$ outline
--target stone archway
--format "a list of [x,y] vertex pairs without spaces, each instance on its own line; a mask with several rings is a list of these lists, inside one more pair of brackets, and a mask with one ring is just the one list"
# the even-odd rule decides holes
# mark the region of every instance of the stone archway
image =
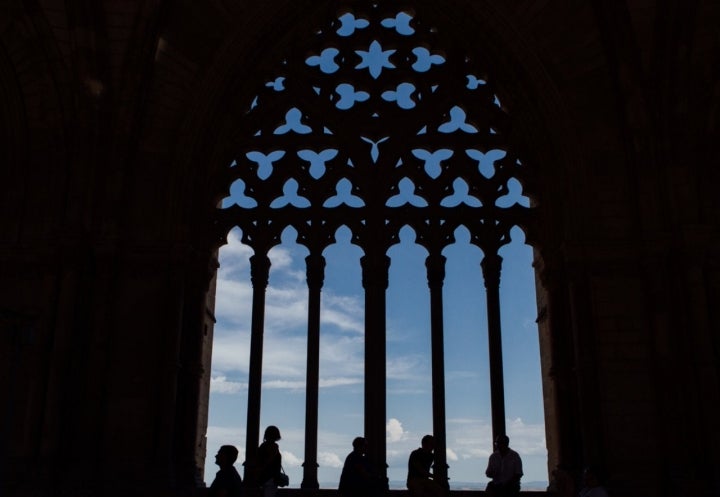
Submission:
[[[259,145],[260,148],[252,149],[248,148],[244,153],[250,152],[256,155],[248,163],[253,164],[250,177],[243,173],[238,173],[240,167],[231,168],[228,172],[220,173],[220,177],[227,178],[240,179],[242,183],[240,187],[252,192],[248,196],[260,199],[260,203],[269,206],[272,202],[281,198],[283,189],[289,179],[293,179],[286,172],[280,179],[279,177],[271,178],[271,172],[275,166],[272,161],[282,161],[279,153],[275,155],[275,152],[280,152],[280,148],[275,148],[267,138],[262,138],[262,136],[272,136],[276,131],[284,126],[284,131],[276,134],[295,133],[302,135],[305,127],[308,127],[308,133],[312,133],[316,132],[322,136],[323,132],[317,127],[322,120],[318,118],[316,112],[314,117],[309,117],[295,107],[289,107],[283,111],[283,116],[279,109],[272,110],[276,113],[275,119],[272,123],[257,125],[257,123],[249,124],[237,124],[253,122],[247,116],[253,114],[256,104],[258,110],[262,108],[262,99],[254,100],[258,94],[251,91],[243,97],[243,103],[238,102],[234,108],[235,109],[233,115],[236,120],[235,124],[225,123],[234,130],[230,131],[232,139],[236,143],[249,143],[252,141],[251,134],[256,137],[260,134],[263,145]],[[302,216],[294,220],[291,214],[286,218],[284,213],[276,218],[272,215],[264,220],[256,219],[252,218],[252,214],[248,217],[249,211],[243,214],[243,209],[238,206],[228,210],[235,210],[234,214],[230,215],[225,214],[220,216],[219,221],[218,228],[211,237],[217,240],[221,239],[231,226],[237,224],[250,223],[244,226],[244,233],[254,233],[249,235],[247,241],[257,245],[256,254],[261,256],[256,261],[263,258],[263,253],[276,242],[283,227],[289,225],[295,226],[301,234],[301,236],[306,243],[313,244],[321,244],[317,246],[322,248],[323,239],[327,244],[332,238],[333,227],[338,228],[333,225],[332,216],[326,220],[319,218],[314,221],[310,220],[302,220]],[[307,179],[305,183],[314,181],[327,182],[323,189],[335,186],[338,180],[342,178],[342,174],[337,172],[339,168],[327,166],[325,162],[333,160],[336,157],[329,158],[330,152],[333,151],[337,152],[337,148],[332,148],[332,145],[316,145],[317,150],[310,150],[311,154],[315,154],[315,158],[298,159],[294,154],[306,149],[300,149],[294,150],[288,156],[291,160],[300,161],[305,160],[306,164],[305,168],[302,173]],[[357,150],[353,153],[359,154],[366,153],[369,157],[368,162],[376,162],[380,154],[379,149],[384,141],[382,136],[372,138],[365,136],[366,140],[360,140],[357,145],[352,146]],[[267,94],[280,93],[283,85],[282,79],[279,76],[265,81],[260,81],[256,80],[255,92],[262,87]],[[518,149],[528,150],[529,145],[526,140],[520,139],[518,130],[522,129],[530,123],[521,121],[519,125],[508,128],[508,139],[517,141],[518,145]],[[464,112],[460,106],[453,109],[448,109],[445,115],[448,123],[462,127],[455,119],[463,119],[465,118],[455,117]],[[228,143],[226,149],[217,158],[223,157],[227,165],[233,160],[238,160],[237,149],[236,145],[234,151],[231,150],[233,145]],[[258,420],[252,422],[255,428],[249,432],[250,435],[247,441],[248,453],[251,454],[252,448],[257,446],[256,435],[252,431],[256,433],[259,429]],[[321,179],[320,176],[314,177],[310,170],[311,168],[327,170],[334,169],[334,179],[331,180]],[[384,448],[384,419],[376,423],[378,427],[375,431],[379,433],[376,437],[375,446],[379,448]],[[426,170],[428,170],[434,167],[433,162],[432,152],[427,150],[417,148],[422,151],[419,155],[425,154],[425,158],[420,160],[421,168],[424,160]],[[304,223],[312,224],[317,222],[321,225],[325,224],[325,236],[318,232],[310,232],[303,234],[307,230],[303,226]],[[288,64],[289,57],[281,46],[275,46],[268,53],[284,54],[279,60],[284,64]],[[313,187],[309,187],[301,181],[298,185],[299,186],[298,193],[303,192],[310,197],[318,198],[317,193],[311,191]],[[271,231],[266,230],[254,231],[253,225],[259,224],[267,224],[278,223]],[[488,82],[469,73],[464,76],[473,76],[475,79],[464,83],[468,84],[473,83],[476,88]],[[496,431],[500,432],[504,431],[504,416],[496,413],[497,423]],[[351,91],[348,95],[354,95],[352,98],[348,97],[351,101],[347,108],[352,108],[361,98],[357,96],[360,92]],[[550,410],[548,418],[548,426],[553,426],[554,420],[553,412],[554,408],[551,401],[545,408]],[[270,68],[271,64],[265,61],[266,57],[262,57],[263,61],[259,65],[262,69],[269,71],[265,74],[273,74],[273,69]],[[317,11],[323,12],[327,16],[333,9],[318,8],[314,15],[309,17],[316,21],[320,16]],[[315,65],[322,71],[320,67],[322,63],[322,51],[313,55]],[[318,95],[323,93],[325,97],[334,92],[332,88],[318,88],[315,90]],[[495,388],[499,393],[495,393],[496,399],[495,405],[501,406],[502,389],[500,380],[500,388]],[[336,106],[341,105],[344,98],[342,92],[336,92],[338,100],[329,102]],[[537,185],[539,182],[537,178],[531,178],[528,176],[525,180],[528,185]],[[491,98],[490,104],[498,108],[497,101],[497,95],[490,92]],[[443,188],[447,189],[447,187],[429,186],[425,188],[426,191],[435,189],[438,192],[442,192]],[[332,135],[332,131],[324,133],[326,136],[317,143],[332,141],[327,135]],[[288,43],[293,40],[291,34],[285,34],[284,42]],[[488,135],[498,134],[495,130],[490,131],[491,126],[487,125]],[[480,235],[475,239],[480,243],[486,243],[479,241],[485,238],[485,235]],[[249,157],[243,157],[241,152],[240,158],[243,162],[247,162]],[[432,55],[429,50],[425,56],[429,60]],[[272,189],[264,190],[265,186],[272,184]],[[324,151],[328,153],[328,157],[322,159]],[[533,130],[534,134],[540,136],[539,130]],[[554,182],[552,187],[557,188],[559,182]],[[360,151],[363,146],[369,147],[369,149]],[[259,393],[256,393],[254,399],[259,399]],[[254,400],[249,403],[254,406],[257,400]],[[550,345],[546,342],[545,349],[549,349]],[[430,9],[426,6],[418,6],[418,11],[423,7]],[[548,206],[546,204],[541,210],[546,210]],[[443,235],[432,235],[438,237],[442,239]],[[258,281],[266,281],[261,276]],[[376,310],[373,314],[383,314]],[[552,440],[557,440],[556,437],[548,437]],[[338,18],[338,27],[342,23]],[[258,313],[262,304],[258,304]],[[309,59],[300,58],[301,62]],[[257,126],[256,129],[251,130],[252,126]],[[301,96],[300,99],[308,98],[306,96]],[[461,218],[468,213],[460,214]],[[377,407],[377,403],[369,405]],[[256,371],[256,377],[261,373]],[[551,465],[557,462],[553,459]],[[313,464],[308,464],[308,467],[313,467]],[[375,159],[372,161],[373,154],[375,154]],[[428,94],[431,90],[427,86]],[[490,136],[490,140],[497,139]],[[497,249],[490,249],[490,253]],[[439,205],[439,196],[436,201]],[[488,58],[493,61],[493,56]],[[449,235],[444,235],[446,240]],[[308,480],[313,480],[311,475]],[[440,167],[438,159],[437,167]],[[520,219],[520,217],[516,217],[516,221]],[[514,158],[507,163],[513,162]],[[216,196],[217,200],[222,197]],[[489,273],[493,270],[488,268]],[[320,163],[315,161],[321,159]],[[437,31],[442,31],[439,27]],[[428,33],[433,32],[428,29]],[[299,36],[296,32],[294,36]],[[289,69],[288,73],[293,73]],[[415,161],[419,158],[415,156]],[[516,162],[517,166],[521,162]],[[394,185],[396,190],[398,185]],[[489,236],[488,240],[494,236]],[[546,351],[546,355],[551,354]],[[503,409],[499,407],[499,412]],[[556,450],[551,451],[556,454]],[[496,266],[495,270],[500,269]],[[260,380],[255,379],[256,383]],[[533,153],[528,155],[532,157]],[[435,431],[441,431],[439,428]],[[376,456],[382,459],[382,456]],[[312,486],[313,482],[308,485]],[[450,39],[454,39],[451,35]],[[451,116],[454,112],[455,116]],[[470,217],[474,216],[470,213]],[[275,235],[271,235],[274,231]],[[308,149],[313,147],[308,146]],[[255,332],[260,334],[260,331]],[[257,78],[260,76],[253,76]],[[265,129],[260,130],[261,127]],[[395,90],[397,92],[399,88]]]

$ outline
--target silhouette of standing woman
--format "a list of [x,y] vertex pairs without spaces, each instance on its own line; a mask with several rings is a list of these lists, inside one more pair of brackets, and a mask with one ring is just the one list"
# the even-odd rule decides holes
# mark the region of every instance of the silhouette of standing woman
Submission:
[[275,426],[271,425],[266,428],[264,435],[262,444],[258,447],[257,460],[258,481],[263,491],[263,497],[275,497],[278,487],[275,479],[281,472],[282,463],[281,456],[277,442],[281,439],[280,430]]

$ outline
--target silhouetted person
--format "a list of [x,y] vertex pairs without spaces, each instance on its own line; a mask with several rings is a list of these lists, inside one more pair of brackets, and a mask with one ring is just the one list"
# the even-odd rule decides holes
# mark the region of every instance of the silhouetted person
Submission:
[[263,497],[275,497],[278,486],[275,478],[280,475],[282,466],[281,459],[281,455],[277,441],[281,440],[280,430],[275,426],[271,425],[266,428],[264,435],[262,444],[258,447],[256,467],[257,482],[262,489]]
[[591,467],[586,467],[583,472],[583,486],[579,493],[579,497],[609,497],[609,495],[604,487],[602,485],[597,470]]
[[235,467],[234,464],[238,456],[238,452],[237,448],[231,445],[222,445],[219,449],[215,457],[215,463],[220,468],[215,477],[210,487],[209,492],[209,497],[242,497],[242,480]]
[[338,490],[341,495],[345,497],[361,497],[375,495],[380,490],[379,477],[373,472],[369,461],[366,455],[367,445],[366,439],[362,437],[357,437],[352,441],[353,451],[346,458],[341,475]]
[[421,441],[421,447],[411,452],[408,462],[408,466],[407,487],[409,491],[409,495],[416,497],[437,497],[445,495],[445,491],[438,483],[433,480],[433,476],[431,469],[434,459],[435,438],[431,435],[425,435]]
[[523,474],[522,467],[522,462],[518,453],[509,448],[509,438],[505,435],[499,435],[495,441],[495,450],[490,456],[485,475],[491,479],[486,489],[487,495],[498,497],[518,497],[520,490],[520,480]]

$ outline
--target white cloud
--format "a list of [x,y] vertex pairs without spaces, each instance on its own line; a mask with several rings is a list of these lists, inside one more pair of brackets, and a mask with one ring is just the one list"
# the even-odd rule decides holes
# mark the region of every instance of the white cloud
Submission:
[[234,333],[230,332],[221,334],[216,334],[213,341],[212,362],[212,369],[223,372],[234,371],[249,371],[249,354],[250,336],[249,332],[244,332],[237,329]]
[[335,468],[343,468],[343,462],[337,454],[332,452],[318,452],[318,462],[320,466],[330,467]]
[[320,348],[321,374],[325,377],[353,377],[362,378],[364,374],[364,339],[360,337],[353,337],[341,336],[326,334],[328,335],[321,336]]
[[364,335],[364,303],[359,295],[337,295],[331,292],[324,292],[322,300],[322,306],[321,317],[330,325],[337,326],[339,330],[352,332],[357,334]]
[[[300,381],[280,380],[271,380],[263,382],[263,388],[275,389],[305,390],[306,386],[305,380]],[[330,378],[328,379],[319,379],[319,388],[327,388],[359,384],[363,383],[361,378]]]
[[246,280],[224,278],[221,274],[218,279],[215,304],[215,314],[219,321],[221,320],[236,324],[243,324],[248,330],[250,327],[250,323],[252,300],[252,288],[250,283]]
[[294,455],[292,452],[288,451],[281,450],[282,460],[284,466],[293,467],[302,467],[303,460]]
[[296,330],[305,332],[307,328],[308,307],[307,306],[307,289],[302,287],[279,287],[269,286],[267,292],[265,311],[265,331],[279,333]]
[[430,379],[429,358],[416,354],[411,355],[393,356],[388,359],[387,366],[387,376],[388,380],[403,380],[423,378],[429,381]]
[[[264,337],[263,384],[268,388],[305,389],[306,353],[307,344],[305,336],[282,337],[270,334]],[[362,339],[333,335],[329,335],[321,337],[321,377],[319,383],[320,388],[326,388],[362,384],[364,375],[364,365],[363,356],[364,344]],[[229,386],[221,384],[229,381],[227,377],[233,377],[232,372],[238,372],[246,379],[249,369],[249,356],[250,338],[249,333],[238,331],[234,333],[217,334],[214,339],[212,364],[215,393],[232,393]]]
[[319,388],[326,388],[339,386],[343,386],[354,385],[363,383],[363,378],[335,378],[319,379]]
[[450,447],[446,448],[446,457],[448,461],[455,461],[459,460],[458,456],[457,455]]
[[522,455],[547,455],[545,435],[545,427],[541,424],[525,424],[520,417],[513,419],[508,419],[506,431],[511,438],[511,446]]
[[[296,252],[277,246],[270,251],[271,265],[270,284],[266,291],[263,370],[264,388],[300,390],[305,388],[304,384],[306,369],[308,294],[304,272],[304,262],[296,260]],[[212,367],[217,373],[213,386],[215,393],[238,393],[242,387],[229,380],[235,377],[231,372],[239,372],[246,378],[249,362],[251,308],[253,291],[250,281],[249,258],[254,251],[240,242],[240,230],[234,230],[228,234],[228,244],[221,249],[216,302],[216,323],[213,345]],[[362,384],[364,375],[364,304],[361,297],[324,291],[321,304],[321,372],[320,387],[325,388],[338,386]],[[418,358],[400,359],[390,362],[390,374],[409,378],[420,363]]]
[[277,380],[271,380],[263,382],[263,387],[270,389],[280,389],[301,390],[305,390],[305,381],[299,381]]
[[306,364],[306,353],[307,343],[304,336],[281,337],[269,334],[264,338],[263,361],[263,377],[269,380],[273,379],[294,379],[299,380],[305,378]]
[[[460,459],[486,459],[492,453],[492,425],[488,420],[480,419],[459,418],[447,420],[447,445],[452,447],[454,451]],[[506,430],[510,439],[510,446],[522,456],[546,455],[545,428],[543,424],[525,424],[521,418],[506,419]]]
[[323,301],[321,304],[321,325],[323,328],[330,327],[336,327],[340,330],[355,333],[360,335],[364,335],[364,324],[361,316],[354,315],[354,310],[337,306],[332,303]]
[[237,270],[246,270],[249,266],[249,259],[253,254],[252,248],[241,243],[241,233],[239,229],[232,229],[227,236],[227,244],[221,247],[219,251],[219,258],[222,262],[220,267],[220,271],[231,272]]
[[224,394],[235,394],[247,390],[247,383],[228,381],[226,376],[211,376],[210,389],[211,393]]
[[292,267],[293,261],[292,256],[289,250],[283,247],[279,246],[275,246],[268,252],[268,256],[271,262],[271,270],[274,269],[276,270],[289,268]]
[[397,442],[403,439],[405,434],[402,424],[398,419],[394,418],[390,418],[386,425],[387,438],[389,442]]

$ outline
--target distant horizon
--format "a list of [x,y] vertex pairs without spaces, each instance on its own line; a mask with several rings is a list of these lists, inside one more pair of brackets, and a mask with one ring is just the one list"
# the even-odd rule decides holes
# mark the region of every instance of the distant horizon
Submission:
[[[451,490],[484,490],[488,482],[469,482],[459,481],[457,482],[451,482]],[[545,491],[549,485],[549,481],[534,481],[522,482],[521,480],[521,491]],[[389,487],[391,490],[406,489],[406,484],[404,480],[390,480]],[[320,489],[333,489],[337,488],[337,482],[326,482],[320,482]]]

